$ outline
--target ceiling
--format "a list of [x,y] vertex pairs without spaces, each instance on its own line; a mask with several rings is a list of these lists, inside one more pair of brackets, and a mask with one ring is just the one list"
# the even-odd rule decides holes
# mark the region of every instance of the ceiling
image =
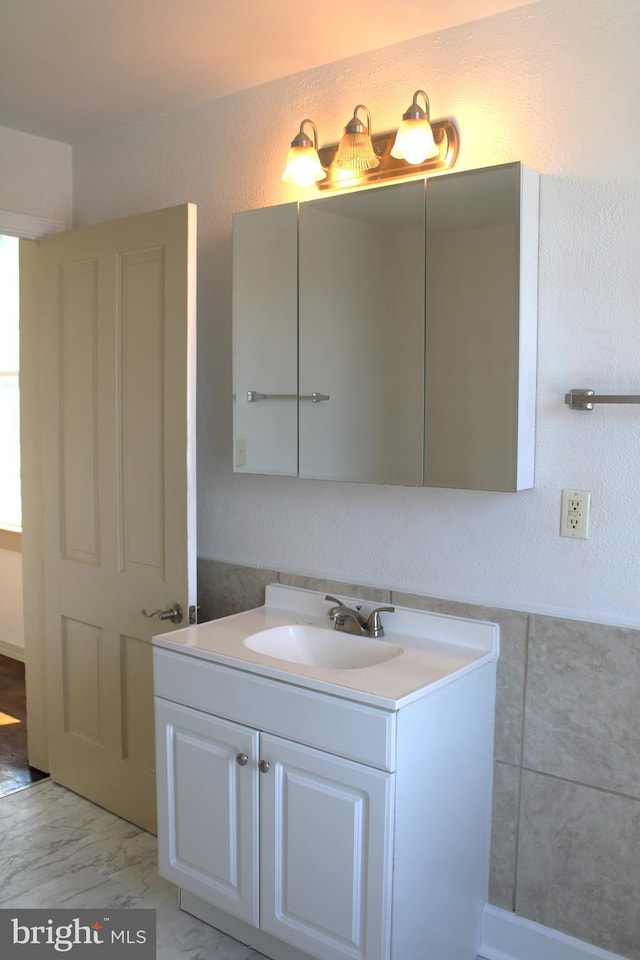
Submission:
[[277,78],[523,5],[531,0],[349,0],[336,16],[323,16],[322,7],[310,0],[0,0],[0,125],[71,144],[129,124],[215,99]]

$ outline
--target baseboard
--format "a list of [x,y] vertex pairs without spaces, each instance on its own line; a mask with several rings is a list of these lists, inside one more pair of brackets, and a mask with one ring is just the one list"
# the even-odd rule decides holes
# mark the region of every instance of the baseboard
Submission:
[[25,652],[24,647],[18,644],[14,644],[8,641],[4,641],[0,639],[0,654],[10,658],[21,662],[25,662]]
[[512,913],[487,905],[483,917],[483,935],[480,956],[486,960],[571,960],[625,960],[625,958],[569,936],[551,928],[533,922]]

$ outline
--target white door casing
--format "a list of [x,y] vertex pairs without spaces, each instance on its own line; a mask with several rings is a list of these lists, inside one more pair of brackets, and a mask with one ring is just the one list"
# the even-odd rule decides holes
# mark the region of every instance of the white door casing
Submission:
[[155,791],[151,636],[173,626],[141,614],[179,602],[187,617],[189,605],[195,605],[195,296],[196,208],[191,204],[49,236],[27,251],[24,284],[38,291],[39,403],[37,411],[41,441],[42,495],[42,536],[50,769],[53,779],[139,825],[155,831]]
[[[27,704],[29,720],[29,761],[35,768],[48,770],[46,675],[42,650],[44,633],[43,622],[42,581],[40,452],[38,418],[38,313],[35,292],[29,284],[20,282],[20,384],[22,432],[21,455],[23,522],[21,540],[23,584],[29,587],[19,599],[23,606]],[[67,226],[64,221],[1,210],[0,215],[0,234],[22,238],[20,249],[20,280],[24,280],[22,266],[26,268],[36,254],[38,238],[64,230]]]

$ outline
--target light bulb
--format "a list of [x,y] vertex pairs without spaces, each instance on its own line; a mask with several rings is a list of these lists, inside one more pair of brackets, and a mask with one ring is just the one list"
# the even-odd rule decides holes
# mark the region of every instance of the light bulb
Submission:
[[410,164],[419,164],[429,159],[439,155],[439,150],[435,142],[430,124],[426,119],[407,119],[402,122],[397,132],[396,140],[390,155],[398,159],[404,159]]
[[[429,101],[425,91],[419,90],[414,94],[412,103],[404,114],[403,119],[397,132],[395,142],[390,155],[397,159],[403,159],[410,164],[420,164],[426,160],[439,155],[439,150],[435,142],[429,119]],[[417,102],[420,95],[424,98],[426,109],[422,109]]]
[[[326,178],[326,172],[320,162],[317,150],[317,130],[313,121],[306,119],[301,123],[299,132],[291,143],[291,147],[288,154],[286,166],[282,178],[284,182],[292,182],[301,187],[307,187],[316,182]],[[305,124],[310,124],[313,129],[313,141],[305,134],[303,128]]]
[[285,171],[281,179],[286,182],[292,182],[301,187],[307,187],[325,178],[327,174],[321,165],[317,151],[312,147],[291,147],[289,152]]

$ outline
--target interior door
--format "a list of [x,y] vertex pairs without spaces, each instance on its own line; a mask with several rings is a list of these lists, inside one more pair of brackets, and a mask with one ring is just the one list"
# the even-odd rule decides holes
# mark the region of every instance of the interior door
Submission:
[[180,604],[186,621],[190,605],[195,605],[195,312],[196,208],[185,205],[46,237],[29,256],[30,273],[22,282],[38,291],[39,391],[42,491],[43,616],[47,680],[49,765],[52,779],[132,822],[155,832],[155,781],[151,636],[175,626],[142,614]]

